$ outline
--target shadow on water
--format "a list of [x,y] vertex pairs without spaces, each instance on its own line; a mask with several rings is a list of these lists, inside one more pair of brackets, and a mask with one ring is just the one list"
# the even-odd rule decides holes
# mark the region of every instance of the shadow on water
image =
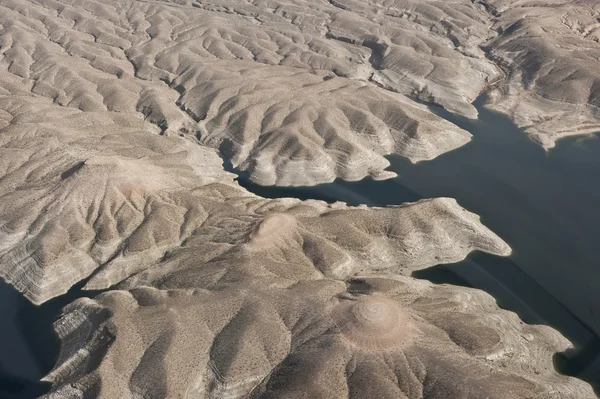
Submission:
[[511,258],[504,258],[476,251],[463,261],[454,264],[440,265],[411,273],[413,277],[428,280],[436,284],[447,284],[482,289],[494,297],[499,307],[517,313],[522,320],[529,324],[545,324],[556,328],[574,344],[575,348],[554,355],[554,366],[561,373],[586,380],[594,387],[596,394],[600,397],[600,339],[580,322],[577,317],[553,297],[542,287],[519,268]]
[[60,349],[60,342],[53,330],[52,324],[59,316],[63,307],[78,298],[96,296],[100,291],[82,291],[83,282],[77,285],[64,295],[49,301],[40,306],[33,305],[11,286],[0,279],[0,313],[3,323],[0,329],[0,399],[26,399],[35,398],[49,391],[50,385],[39,381],[53,368],[58,357]]
[[239,175],[239,183],[250,191],[267,198],[291,197],[346,202],[352,205],[386,206],[435,197],[452,197],[469,210],[480,215],[484,223],[509,243],[514,252],[510,258],[503,258],[475,252],[464,261],[451,265],[438,266],[413,274],[433,282],[476,287],[485,290],[495,297],[500,306],[516,312],[525,322],[549,325],[557,329],[575,345],[576,349],[556,356],[555,364],[561,372],[587,380],[597,388],[600,371],[600,248],[597,242],[600,232],[600,142],[594,135],[563,139],[549,153],[533,142],[505,116],[485,109],[485,94],[474,103],[479,112],[478,120],[470,120],[450,113],[438,107],[429,107],[434,113],[472,133],[473,140],[461,148],[442,155],[434,160],[413,164],[399,156],[390,156],[390,169],[399,174],[398,178],[382,181],[367,179],[357,182],[337,181],[319,186],[287,188],[258,186],[248,181],[247,176]]
[[413,202],[424,198],[410,189],[400,184],[394,185],[393,189],[388,192],[386,197],[366,195],[364,193],[380,192],[382,182],[367,178],[357,182],[348,182],[341,180],[337,180],[333,183],[302,187],[289,187],[261,186],[250,182],[247,173],[234,169],[229,159],[222,157],[223,165],[226,171],[236,174],[239,185],[251,192],[262,197],[273,199],[289,197],[304,200],[319,200],[331,203],[338,201],[342,201],[352,205],[384,206],[394,204],[401,204],[405,202]]

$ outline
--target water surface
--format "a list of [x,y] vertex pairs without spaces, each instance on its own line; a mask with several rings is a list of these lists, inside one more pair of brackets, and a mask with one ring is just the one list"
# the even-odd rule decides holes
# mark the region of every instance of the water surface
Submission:
[[84,296],[91,297],[97,295],[100,291],[82,291],[81,288],[86,282],[80,283],[71,289],[67,294],[53,299],[40,306],[36,306],[31,303],[15,289],[0,279],[0,330],[0,399],[30,399],[35,398],[47,392],[51,384],[39,382],[54,366],[60,352],[60,342],[53,329],[52,324],[59,317],[62,308],[76,299]]

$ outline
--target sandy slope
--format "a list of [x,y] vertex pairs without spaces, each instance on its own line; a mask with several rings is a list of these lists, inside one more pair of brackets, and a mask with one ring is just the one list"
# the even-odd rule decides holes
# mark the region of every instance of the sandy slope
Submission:
[[594,398],[586,383],[556,374],[552,366],[552,354],[570,345],[551,328],[524,325],[515,314],[498,309],[492,297],[478,290],[433,285],[406,277],[366,277],[343,281],[326,279],[283,286],[258,287],[248,282],[229,283],[216,290],[139,288],[131,291],[111,291],[95,300],[81,299],[67,308],[67,314],[56,323],[56,329],[65,342],[58,367],[46,379],[60,383],[48,398],[81,397],[84,392],[95,397],[276,398],[567,398]]
[[494,28],[501,33],[499,37],[486,44],[490,57],[508,70],[508,81],[492,92],[492,108],[509,114],[518,125],[525,128],[532,138],[546,148],[554,147],[556,140],[566,136],[596,132],[600,131],[600,6],[596,1],[584,0],[566,2],[560,1],[521,1],[501,0],[488,2],[497,16]]
[[[221,160],[213,150],[177,137],[161,136],[151,131],[152,125],[114,113],[83,112],[57,106],[46,100],[12,95],[0,100],[11,116],[10,124],[2,130],[3,177],[0,188],[1,275],[34,302],[39,303],[66,292],[73,284],[93,274],[87,286],[96,289],[110,287],[143,270],[164,275],[185,268],[197,269],[205,263],[225,274],[229,267],[256,265],[253,272],[270,267],[291,279],[310,278],[324,274],[343,278],[353,272],[381,268],[408,272],[444,261],[458,261],[474,248],[505,255],[511,250],[500,239],[480,224],[479,219],[449,199],[430,200],[408,206],[383,209],[352,209],[340,204],[333,208],[321,202],[311,201],[304,203],[294,199],[268,200],[257,197],[237,186],[232,175],[221,170]],[[265,263],[265,254],[274,259],[272,266]],[[287,267],[280,268],[282,250]]]
[[[0,2],[0,275],[37,304],[62,294],[77,282],[87,280],[86,289],[113,289],[96,300],[81,300],[70,306],[55,327],[65,343],[59,363],[48,379],[54,383],[53,397],[245,397],[249,395],[269,397],[438,397],[451,391],[453,397],[591,397],[587,384],[557,375],[551,367],[551,353],[569,345],[550,329],[522,326],[514,315],[497,309],[489,297],[477,291],[419,283],[405,276],[415,270],[462,259],[473,249],[506,256],[511,249],[472,214],[448,197],[395,207],[369,208],[291,199],[268,200],[246,192],[222,166],[222,155],[260,184],[295,185],[393,176],[383,155],[397,153],[415,161],[429,159],[467,143],[471,136],[408,98],[426,100],[470,117],[476,116],[471,100],[503,74],[479,46],[497,39],[497,55],[512,67],[511,86],[518,71],[509,48],[514,29],[506,28],[498,38],[499,12],[478,2],[265,0],[249,1],[177,1],[8,0]],[[518,88],[519,110],[527,110],[526,94],[550,85],[542,79]],[[497,91],[495,107],[516,97]]]
[[[92,2],[68,4],[44,1],[39,3],[10,0],[2,3],[0,40],[3,56],[0,65],[12,75],[20,78],[27,89],[60,105],[87,111],[142,115],[168,135],[183,134],[193,140],[220,150],[230,158],[235,166],[251,173],[252,179],[261,184],[302,185],[329,182],[339,177],[353,181],[370,175],[378,178],[394,176],[384,170],[389,164],[384,155],[398,153],[416,161],[431,158],[467,143],[471,136],[397,93],[392,93],[367,83],[373,73],[372,50],[367,46],[327,38],[336,31],[333,20],[341,11],[328,3],[315,2],[314,17],[297,17],[301,9],[286,4],[274,5],[275,9],[250,5],[229,5],[225,11],[217,4],[146,2]],[[358,27],[362,17],[349,12],[350,25]],[[419,57],[427,59],[431,50],[425,47]]]

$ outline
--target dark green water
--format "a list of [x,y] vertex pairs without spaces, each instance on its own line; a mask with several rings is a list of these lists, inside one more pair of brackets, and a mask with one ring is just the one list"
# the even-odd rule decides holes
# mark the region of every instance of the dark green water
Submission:
[[596,384],[600,376],[600,239],[600,139],[594,136],[563,139],[548,153],[534,143],[506,117],[483,108],[485,96],[474,103],[480,113],[479,120],[469,120],[432,107],[434,112],[473,134],[473,140],[465,146],[430,161],[413,164],[401,157],[390,157],[391,169],[399,174],[398,178],[386,181],[365,180],[351,183],[340,181],[315,187],[279,188],[255,186],[240,176],[240,183],[252,192],[271,198],[286,196],[382,206],[433,197],[452,197],[469,210],[481,215],[483,222],[513,247],[513,255],[508,259],[477,253],[472,254],[466,261],[453,265],[439,266],[416,273],[415,277],[428,279],[434,282],[466,285],[484,289],[496,298],[500,306],[517,312],[525,322],[551,325],[559,330],[576,345],[578,351],[555,356],[557,368],[566,373],[576,375]]
[[[470,144],[430,161],[413,164],[400,157],[391,157],[391,168],[401,176],[396,179],[378,182],[369,179],[351,183],[342,181],[314,187],[290,188],[262,187],[250,183],[241,176],[240,184],[255,193],[268,198],[291,197],[383,206],[413,201],[423,198],[447,196],[455,198],[466,208],[482,216],[483,222],[511,245],[514,254],[508,259],[475,252],[465,261],[452,265],[436,266],[413,275],[433,282],[477,287],[494,295],[501,307],[516,311],[525,322],[551,325],[560,331],[576,345],[577,351],[555,355],[555,364],[560,371],[588,380],[597,386],[600,375],[600,212],[600,140],[594,137],[565,139],[548,153],[532,142],[508,118],[484,109],[482,97],[475,103],[481,117],[474,121],[452,115],[439,108],[431,108],[439,115],[471,132],[474,137]],[[51,369],[58,355],[59,343],[53,334],[51,324],[64,306],[82,294],[77,286],[69,294],[38,307],[31,305],[13,289],[0,281],[0,316],[4,324],[0,326],[0,398],[33,398],[47,390],[48,386],[36,382]]]
[[84,296],[91,297],[97,295],[100,291],[80,291],[85,283],[81,283],[71,289],[67,294],[49,301],[40,306],[33,305],[11,286],[0,280],[0,319],[2,323],[0,327],[0,399],[28,399],[35,398],[47,392],[51,388],[49,384],[40,382],[40,379],[52,369],[58,357],[60,348],[60,342],[54,333],[52,325],[60,314],[62,308],[76,299]]

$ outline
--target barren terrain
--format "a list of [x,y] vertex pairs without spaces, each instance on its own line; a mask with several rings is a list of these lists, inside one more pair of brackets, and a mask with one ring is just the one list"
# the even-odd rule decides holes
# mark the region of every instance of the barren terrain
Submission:
[[386,155],[397,154],[416,162],[429,160],[470,142],[470,134],[433,113],[423,102],[472,118],[478,117],[472,101],[489,90],[492,108],[506,113],[547,149],[560,137],[599,131],[600,6],[593,2],[516,1],[318,0],[179,1],[3,0],[0,4],[0,276],[37,304],[61,295],[83,280],[86,288],[108,290],[95,299],[81,299],[68,306],[55,326],[64,346],[56,367],[46,378],[54,385],[47,397],[328,398],[482,398],[592,398],[588,384],[555,372],[551,354],[569,348],[570,343],[551,328],[524,325],[515,314],[499,309],[490,296],[474,289],[435,285],[409,278],[412,271],[464,259],[473,249],[506,257],[511,251],[507,244],[452,198],[436,198],[389,208],[350,207],[343,203],[261,198],[243,189],[223,166],[223,159],[260,185],[305,186],[335,181],[393,178]]

